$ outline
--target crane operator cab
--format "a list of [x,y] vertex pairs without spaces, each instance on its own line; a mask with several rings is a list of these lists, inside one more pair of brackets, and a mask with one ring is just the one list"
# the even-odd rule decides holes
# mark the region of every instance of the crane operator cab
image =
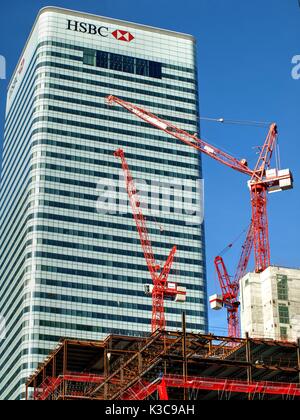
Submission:
[[[180,303],[186,302],[186,288],[184,287],[178,286],[178,284],[173,282],[167,282],[164,292],[164,296],[166,300],[171,300]],[[153,284],[146,284],[144,287],[145,295],[151,297],[152,297],[154,286]]]

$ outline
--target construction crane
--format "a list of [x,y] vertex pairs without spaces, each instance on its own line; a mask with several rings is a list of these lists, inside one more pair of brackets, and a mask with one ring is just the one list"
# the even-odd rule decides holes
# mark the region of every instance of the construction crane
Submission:
[[214,263],[221,289],[221,295],[216,294],[210,297],[210,305],[213,310],[221,310],[224,306],[227,310],[228,336],[231,337],[240,337],[240,332],[239,309],[240,304],[239,300],[240,280],[245,276],[247,269],[253,246],[254,239],[253,230],[253,224],[251,223],[247,233],[246,239],[242,247],[242,251],[236,273],[232,281],[230,275],[229,275],[222,256],[217,256],[214,261]]
[[156,261],[148,231],[146,221],[141,208],[141,202],[123,150],[119,148],[113,155],[121,161],[124,176],[126,188],[130,202],[134,219],[135,220],[141,244],[148,269],[152,279],[152,284],[145,286],[145,294],[152,297],[152,333],[155,333],[157,330],[164,331],[166,327],[165,310],[164,299],[170,299],[176,302],[185,302],[186,298],[186,289],[173,282],[168,282],[168,277],[170,273],[177,249],[178,248],[174,245],[162,269]]
[[257,163],[254,169],[250,169],[246,159],[240,160],[200,139],[195,134],[193,135],[160,118],[148,111],[110,94],[106,99],[108,104],[116,104],[121,106],[144,121],[172,136],[189,146],[233,169],[250,177],[248,184],[250,191],[252,214],[251,226],[248,232],[236,274],[232,282],[221,256],[215,259],[215,265],[223,295],[215,300],[215,309],[219,309],[220,305],[227,307],[228,313],[228,320],[229,336],[239,336],[238,305],[239,281],[245,274],[252,250],[254,246],[255,272],[260,273],[270,266],[270,248],[267,209],[267,193],[286,190],[293,188],[293,176],[289,169],[282,170],[270,169],[272,156],[277,143],[278,132],[276,123],[271,124],[267,137],[261,149]]
[[254,244],[255,270],[258,274],[270,266],[270,250],[268,224],[267,209],[267,193],[291,189],[293,188],[293,179],[292,174],[289,169],[284,170],[270,169],[271,159],[276,145],[277,137],[277,126],[275,123],[271,124],[267,137],[264,144],[261,149],[258,161],[254,169],[250,169],[246,159],[240,160],[221,150],[198,138],[196,134],[193,135],[160,118],[148,111],[112,95],[106,98],[108,104],[118,104],[149,124],[161,130],[191,147],[205,154],[227,166],[250,177],[248,184],[250,190]]

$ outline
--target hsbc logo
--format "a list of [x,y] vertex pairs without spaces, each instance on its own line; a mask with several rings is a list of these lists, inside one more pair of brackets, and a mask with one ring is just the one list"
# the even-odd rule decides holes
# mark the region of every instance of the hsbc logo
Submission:
[[131,42],[134,38],[134,37],[130,32],[122,30],[115,30],[112,34],[116,39],[120,41]]
[[117,29],[110,34],[109,28],[105,26],[97,26],[93,24],[86,23],[73,20],[67,20],[67,30],[69,30],[81,33],[86,33],[92,35],[104,37],[107,37],[112,34],[114,38],[119,41],[130,42],[135,39],[131,33],[127,31]]

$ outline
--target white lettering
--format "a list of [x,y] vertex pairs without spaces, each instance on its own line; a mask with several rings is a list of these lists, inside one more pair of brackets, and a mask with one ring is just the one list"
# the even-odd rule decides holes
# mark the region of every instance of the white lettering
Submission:
[[122,416],[126,415],[135,418],[138,416],[139,410],[141,408],[137,407],[123,407],[117,406],[114,404],[110,407],[106,407],[105,414],[108,415],[118,415]]
[[295,80],[299,80],[300,78],[300,55],[295,55],[292,60],[292,64],[295,64],[295,67],[293,67],[292,72],[292,78]]

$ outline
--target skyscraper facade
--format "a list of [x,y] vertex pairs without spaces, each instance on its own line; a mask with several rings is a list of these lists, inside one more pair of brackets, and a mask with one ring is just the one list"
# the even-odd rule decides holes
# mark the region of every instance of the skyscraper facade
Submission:
[[120,174],[120,164],[112,154],[118,148],[123,148],[132,172],[137,180],[142,200],[149,204],[144,210],[157,260],[163,264],[175,243],[179,248],[170,278],[187,288],[187,303],[166,302],[167,324],[170,329],[180,329],[182,311],[186,310],[188,330],[203,331],[207,330],[206,281],[203,218],[198,180],[202,178],[200,157],[197,152],[165,136],[120,108],[107,107],[105,96],[112,94],[151,110],[160,116],[193,133],[199,133],[196,52],[195,41],[192,36],[121,21],[52,7],[40,11],[11,81],[8,90],[1,184],[1,251],[0,314],[6,325],[5,339],[1,340],[0,399],[20,399],[24,397],[24,381],[62,337],[82,339],[100,339],[109,334],[145,334],[151,329],[151,299],[144,294],[144,285],[151,282]]

